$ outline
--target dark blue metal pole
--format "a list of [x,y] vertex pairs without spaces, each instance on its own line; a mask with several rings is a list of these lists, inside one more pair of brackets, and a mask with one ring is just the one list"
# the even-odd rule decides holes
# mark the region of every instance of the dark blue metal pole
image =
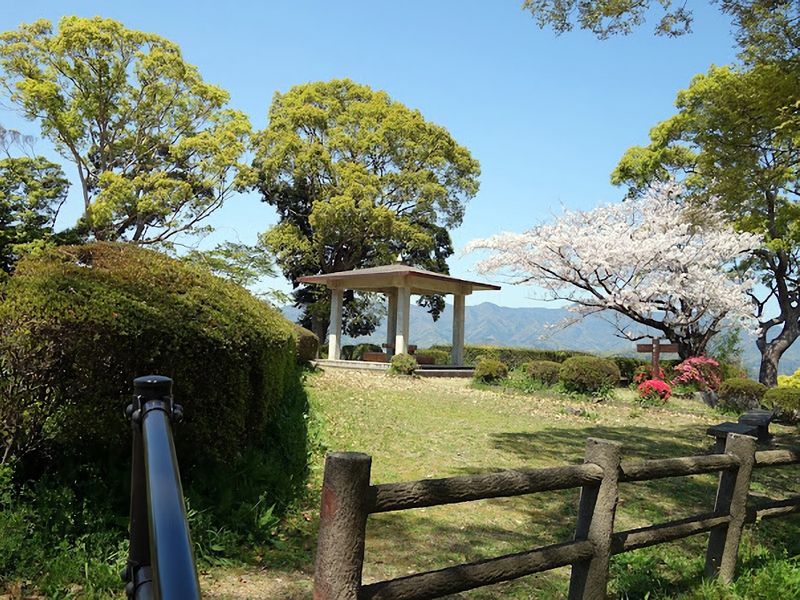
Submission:
[[[141,577],[152,567],[153,596],[149,596],[149,583],[135,587],[136,598],[154,597],[158,600],[200,599],[200,590],[192,544],[188,526],[177,458],[172,437],[172,422],[181,420],[182,408],[172,402],[170,378],[158,376],[138,377],[134,382],[134,403],[130,409],[132,422],[141,426],[141,458],[146,486],[146,509],[149,525],[147,529],[150,562]],[[141,491],[132,490],[132,503],[142,500]],[[134,549],[134,511],[132,506],[131,544]],[[140,528],[137,532],[137,548],[141,543]],[[137,513],[141,513],[141,507],[137,507]],[[134,574],[134,583],[138,579]]]

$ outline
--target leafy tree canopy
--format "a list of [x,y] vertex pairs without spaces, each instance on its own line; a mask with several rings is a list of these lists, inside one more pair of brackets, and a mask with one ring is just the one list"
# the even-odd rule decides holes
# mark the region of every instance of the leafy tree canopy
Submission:
[[737,36],[743,48],[753,39],[748,32],[765,19],[772,20],[776,14],[789,15],[789,21],[796,17],[798,9],[795,0],[697,0],[692,1],[680,0],[524,0],[522,8],[530,12],[540,27],[551,27],[558,34],[570,31],[576,26],[594,33],[600,40],[615,35],[626,35],[647,22],[648,18],[655,20],[654,33],[674,37],[690,33],[693,20],[692,7],[705,3],[719,6],[722,12],[731,16],[733,25],[739,30]]
[[0,147],[6,155],[0,159],[0,271],[10,274],[21,252],[45,241],[50,237],[57,214],[67,196],[69,183],[59,165],[55,164],[40,156],[33,157],[27,156],[16,157],[11,154],[11,147],[31,145],[31,141],[26,139],[17,132],[0,127]]
[[[259,189],[265,201],[277,208],[280,221],[263,235],[264,245],[275,253],[285,275],[296,285],[299,276],[334,272],[391,263],[400,253],[407,263],[448,274],[446,259],[453,253],[449,230],[462,222],[465,204],[478,190],[479,165],[466,148],[459,146],[444,128],[426,121],[419,111],[412,110],[391,99],[387,94],[345,79],[294,86],[286,94],[276,93],[270,111],[270,126],[254,136]],[[322,337],[327,326],[327,293],[301,288],[295,292],[295,302],[306,309],[303,324],[319,323],[313,330]],[[345,310],[345,330],[352,335],[373,331],[375,318],[355,320],[354,296],[347,296]],[[444,307],[442,298],[428,298],[434,316]]]
[[63,17],[55,33],[49,21],[40,20],[0,35],[0,89],[24,117],[40,122],[42,135],[53,143],[59,154],[76,165],[84,202],[84,221],[98,240],[126,240],[142,243],[168,242],[178,233],[192,231],[219,206],[241,182],[241,160],[250,130],[248,119],[242,112],[224,108],[229,95],[218,87],[204,83],[197,69],[184,61],[178,46],[156,35],[130,30],[112,19]]
[[660,7],[664,13],[655,28],[655,32],[661,35],[678,36],[691,31],[692,13],[686,7],[686,3],[669,0],[643,0],[635,2],[628,0],[598,0],[591,2],[580,0],[524,0],[523,9],[530,11],[540,27],[551,26],[556,33],[560,34],[572,30],[576,24],[582,29],[589,30],[602,39],[618,34],[626,35],[645,22],[645,16],[651,8]]
[[[800,286],[800,203],[800,151],[797,143],[800,136],[798,71],[781,62],[758,62],[750,66],[711,68],[707,74],[695,77],[688,89],[679,93],[677,103],[679,113],[651,129],[649,146],[629,148],[612,175],[612,182],[629,186],[630,194],[636,195],[652,182],[673,176],[683,179],[694,202],[702,205],[714,197],[731,222],[740,230],[762,234],[766,243],[745,266],[755,268],[760,274],[765,294],[753,294],[760,323],[758,343],[762,353],[761,382],[775,386],[779,357],[800,334],[800,308],[796,305]],[[776,300],[780,313],[776,318],[767,314],[774,308]]]

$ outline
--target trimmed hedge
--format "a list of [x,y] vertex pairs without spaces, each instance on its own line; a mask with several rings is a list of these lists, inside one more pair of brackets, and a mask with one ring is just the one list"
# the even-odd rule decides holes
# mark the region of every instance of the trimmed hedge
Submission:
[[486,358],[481,360],[476,364],[473,376],[473,379],[484,383],[490,383],[506,379],[508,378],[508,369],[506,365],[500,361],[492,358]]
[[779,387],[768,389],[762,398],[762,402],[765,406],[774,410],[776,414],[776,418],[780,421],[793,424],[800,420],[800,387],[790,386],[779,386]]
[[542,384],[550,386],[555,385],[559,380],[559,375],[561,364],[553,361],[532,361],[526,364],[526,372],[529,378]]
[[[586,353],[574,351],[563,351],[521,348],[482,346],[465,346],[464,353],[464,365],[475,365],[480,357],[497,359],[507,365],[509,369],[516,369],[533,360],[546,360],[560,363],[570,357],[587,355]],[[433,345],[431,349],[444,351],[450,354],[452,346],[448,345]]]
[[317,358],[319,349],[319,339],[313,332],[295,323],[294,328],[295,340],[297,352],[297,361],[300,363],[306,363]]
[[435,365],[446,365],[450,364],[450,353],[446,351],[434,348],[430,349],[417,350],[416,355],[425,355],[433,357]]
[[612,360],[590,356],[576,356],[566,360],[561,366],[559,373],[559,378],[561,383],[567,391],[590,394],[600,391],[605,387],[616,387],[620,379],[620,370]]
[[723,381],[718,390],[718,404],[725,408],[738,412],[746,412],[747,410],[759,408],[767,390],[766,386],[757,381],[745,378],[734,378]]
[[416,360],[412,355],[405,353],[393,355],[391,359],[391,364],[389,369],[389,373],[401,375],[414,375],[419,366]]
[[5,365],[0,393],[0,415],[25,415],[15,430],[18,451],[38,444],[52,454],[63,452],[79,457],[130,455],[130,425],[123,412],[131,400],[133,378],[156,373],[173,378],[175,400],[184,406],[185,420],[176,430],[175,442],[182,469],[196,463],[222,465],[251,445],[263,445],[272,414],[286,397],[296,392],[295,328],[277,312],[236,285],[164,255],[129,244],[100,243],[74,247],[58,247],[20,261],[15,272],[4,287],[0,313],[0,364]]

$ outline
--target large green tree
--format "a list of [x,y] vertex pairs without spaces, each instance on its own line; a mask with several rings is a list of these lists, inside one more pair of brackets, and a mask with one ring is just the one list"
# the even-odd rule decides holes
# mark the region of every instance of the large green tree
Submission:
[[[277,255],[277,262],[295,287],[295,303],[304,309],[302,323],[324,339],[329,317],[329,294],[323,290],[298,285],[299,276],[342,271],[391,263],[400,254],[407,263],[448,274],[447,259],[453,252],[449,230],[461,224],[466,203],[478,190],[479,165],[466,148],[458,145],[445,128],[426,121],[419,111],[409,109],[384,93],[345,79],[299,85],[275,95],[269,113],[269,126],[254,136],[259,189],[265,201],[276,207],[280,221],[262,235],[263,244]],[[373,331],[376,323],[369,299],[350,294],[345,297],[345,331],[355,336]],[[441,297],[423,299],[436,318],[444,303]]]
[[39,122],[43,137],[51,141],[60,154],[76,165],[84,203],[84,222],[97,239],[146,243],[169,242],[177,233],[194,231],[238,187],[244,165],[239,162],[245,151],[250,128],[247,117],[239,111],[225,108],[229,95],[218,87],[204,83],[197,69],[184,61],[178,46],[156,35],[127,29],[112,19],[63,17],[55,33],[49,21],[40,20],[0,35],[0,89],[24,117]]
[[20,254],[34,245],[43,243],[51,237],[58,212],[67,196],[69,184],[60,166],[41,156],[12,156],[12,148],[28,146],[32,149],[32,140],[12,130],[7,130],[0,125],[0,149],[4,156],[0,157],[0,272],[11,273]]
[[754,24],[777,13],[790,13],[797,10],[795,0],[693,0],[596,0],[524,0],[522,8],[530,12],[540,27],[551,27],[558,35],[576,27],[590,31],[603,40],[614,35],[626,35],[645,24],[649,18],[657,18],[654,30],[657,35],[678,36],[690,33],[693,20],[692,8],[700,5],[709,4],[718,6],[721,11],[731,17],[733,25],[739,29],[739,35],[747,38],[747,30],[752,30]]
[[760,381],[769,386],[776,386],[779,358],[800,335],[800,148],[800,118],[796,110],[800,104],[800,80],[797,72],[776,63],[761,63],[748,67],[712,67],[707,74],[695,77],[688,89],[678,93],[678,113],[650,131],[651,143],[645,147],[634,146],[627,151],[612,176],[612,182],[629,185],[632,194],[637,195],[651,182],[676,176],[684,181],[694,202],[706,204],[715,202],[738,229],[762,234],[767,242],[744,266],[761,274],[762,292],[757,289],[752,294],[759,323],[757,344],[761,354]]

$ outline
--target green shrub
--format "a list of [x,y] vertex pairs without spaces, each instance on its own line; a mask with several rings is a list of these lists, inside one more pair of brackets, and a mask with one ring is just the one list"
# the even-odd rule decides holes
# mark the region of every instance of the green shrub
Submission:
[[507,379],[508,375],[508,368],[504,363],[492,358],[487,358],[479,361],[476,365],[473,376],[474,380],[484,383],[490,383],[502,380]]
[[446,351],[438,349],[427,349],[423,350],[418,350],[417,354],[432,356],[434,359],[434,364],[441,365],[445,365],[450,364],[450,353]]
[[620,371],[620,377],[627,380],[629,383],[633,383],[636,369],[646,365],[649,363],[643,359],[628,357],[610,357],[609,360],[612,360],[616,364]]
[[800,368],[794,374],[790,376],[782,375],[778,375],[777,381],[780,388],[789,387],[800,388]]
[[319,347],[319,338],[312,332],[299,325],[295,325],[294,331],[297,355],[297,361],[301,363],[306,363],[317,358]]
[[130,453],[130,425],[124,416],[135,376],[162,374],[174,379],[174,397],[185,409],[185,422],[176,430],[175,443],[182,464],[225,462],[248,446],[262,444],[270,415],[296,384],[294,327],[273,309],[234,284],[156,252],[128,244],[93,244],[79,247],[60,247],[45,251],[38,258],[23,259],[4,288],[4,297],[0,307],[0,362],[4,369],[0,394],[0,411],[6,426],[16,419],[13,435],[18,454],[41,444],[50,453],[65,452],[82,458]]
[[389,372],[393,374],[406,375],[414,375],[419,365],[416,360],[412,355],[405,353],[393,355],[392,357]]
[[383,350],[382,346],[375,344],[367,343],[356,345],[353,351],[351,360],[361,360],[365,352],[382,352]]
[[526,364],[526,372],[528,377],[534,381],[549,386],[555,385],[559,380],[559,372],[562,364],[552,361],[532,361]]
[[590,356],[576,356],[566,360],[561,366],[559,373],[560,381],[566,391],[587,394],[591,394],[601,391],[605,388],[618,386],[620,376],[620,370],[612,360]]
[[791,386],[787,387],[779,386],[779,387],[768,389],[765,393],[762,399],[762,404],[767,407],[775,411],[776,419],[788,423],[797,423],[800,419],[800,387]]
[[[573,351],[563,351],[523,348],[483,346],[465,346],[464,353],[464,365],[476,365],[479,357],[493,358],[504,363],[511,369],[516,369],[533,360],[546,360],[560,363],[570,357],[578,355],[585,355],[585,353]],[[451,350],[451,345],[434,345],[431,349],[444,351],[450,354]]]
[[736,378],[723,381],[720,386],[718,392],[718,403],[722,408],[741,413],[751,409],[758,408],[767,390],[766,386],[756,381],[745,378]]
[[383,350],[380,345],[369,343],[362,343],[364,344],[350,345],[345,345],[341,347],[340,356],[342,360],[361,360],[365,352],[382,352]]
[[[32,581],[48,597],[63,597],[69,585],[80,582],[87,597],[101,597],[100,589],[118,590],[114,562],[124,562],[129,502],[131,431],[123,410],[130,402],[134,377],[160,373],[174,379],[174,399],[184,406],[185,421],[173,432],[184,489],[192,508],[203,514],[207,531],[195,532],[201,546],[208,533],[222,533],[240,543],[262,543],[269,538],[267,511],[282,512],[305,487],[311,441],[308,434],[309,406],[296,366],[295,327],[267,305],[238,286],[166,256],[134,245],[92,244],[87,246],[55,248],[19,262],[15,273],[3,287],[0,308],[0,428],[12,437],[14,457],[0,468],[0,532],[0,575],[11,580]],[[15,549],[6,561],[2,553],[11,543]]]

